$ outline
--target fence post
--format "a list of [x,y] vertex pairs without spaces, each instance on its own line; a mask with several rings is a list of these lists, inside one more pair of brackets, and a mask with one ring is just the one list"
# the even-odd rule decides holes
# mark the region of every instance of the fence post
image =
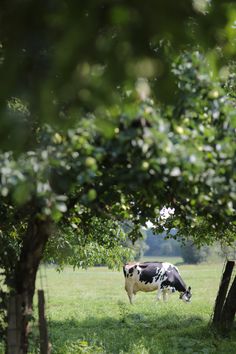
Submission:
[[50,354],[51,350],[50,344],[48,339],[47,322],[45,316],[45,304],[44,291],[42,290],[38,290],[38,304],[39,324],[40,344],[40,354]]

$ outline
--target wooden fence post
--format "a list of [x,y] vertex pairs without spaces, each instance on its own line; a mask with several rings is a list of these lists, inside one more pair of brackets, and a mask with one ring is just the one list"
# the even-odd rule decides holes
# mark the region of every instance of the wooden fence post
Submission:
[[40,344],[40,354],[50,354],[51,350],[50,344],[48,339],[47,322],[45,316],[45,304],[44,291],[42,290],[38,290],[38,304],[39,324]]

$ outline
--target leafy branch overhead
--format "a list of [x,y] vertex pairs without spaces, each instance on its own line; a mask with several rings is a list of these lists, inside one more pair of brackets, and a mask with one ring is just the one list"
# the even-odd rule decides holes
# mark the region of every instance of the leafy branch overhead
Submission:
[[[199,231],[199,225],[214,238],[222,238],[229,230],[235,231],[234,209],[236,196],[235,173],[235,130],[236,124],[234,103],[223,87],[225,82],[213,80],[207,62],[201,54],[196,52],[192,54],[186,53],[178,58],[173,67],[177,85],[176,105],[160,106],[150,97],[140,102],[138,97],[128,98],[112,117],[104,118],[102,130],[97,117],[90,115],[80,120],[68,130],[56,130],[48,126],[39,129],[37,133],[37,149],[17,155],[8,152],[1,154],[1,173],[2,215],[8,215],[10,208],[14,222],[18,219],[20,224],[29,217],[30,212],[37,213],[40,218],[50,216],[56,223],[65,214],[75,207],[78,213],[104,217],[114,217],[118,220],[131,220],[137,223],[144,223],[147,219],[157,220],[161,209],[165,204],[176,209],[172,225],[179,227],[190,227],[192,234]],[[202,235],[198,235],[200,243]]]
[[[138,79],[144,78],[150,81],[154,98],[163,102],[174,102],[175,87],[173,83],[169,57],[178,55],[183,49],[201,47],[206,51],[216,71],[228,66],[229,62],[235,55],[235,2],[228,0],[215,1],[201,0],[182,0],[180,4],[171,0],[160,1],[150,0],[148,8],[145,3],[132,0],[128,2],[122,0],[113,2],[97,0],[82,2],[75,0],[57,2],[52,0],[37,4],[32,0],[28,0],[19,5],[19,0],[3,0],[1,4],[0,19],[0,65],[1,87],[0,93],[1,131],[1,146],[7,150],[21,151],[33,148],[36,142],[35,130],[44,123],[57,124],[66,128],[78,119],[77,113],[95,112],[98,117],[103,119],[103,113],[115,103],[119,103],[123,90],[130,92]],[[25,102],[30,119],[21,119],[22,111],[14,114],[8,111],[9,100],[19,99]]]

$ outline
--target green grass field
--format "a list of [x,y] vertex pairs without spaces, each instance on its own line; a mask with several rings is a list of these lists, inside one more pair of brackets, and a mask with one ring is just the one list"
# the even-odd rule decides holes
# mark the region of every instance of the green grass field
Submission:
[[[216,336],[208,326],[212,312],[222,270],[222,264],[180,265],[178,265],[182,276],[187,284],[192,286],[193,296],[191,304],[186,304],[179,300],[178,294],[173,294],[167,303],[160,302],[156,303],[155,299],[156,293],[138,293],[133,307],[129,304],[127,295],[124,289],[124,280],[122,271],[111,271],[104,267],[98,267],[84,271],[80,270],[74,271],[69,267],[59,274],[54,268],[46,268],[46,278],[44,278],[45,269],[42,270],[38,280],[38,288],[43,284],[44,289],[48,288],[47,316],[48,314],[50,338],[53,348],[52,353],[59,354],[89,353],[132,354],[148,354],[217,353],[221,354],[236,353],[236,330],[227,338]],[[179,263],[180,259],[172,259],[175,263]]]
[[[53,353],[63,354],[76,353],[115,353],[143,354],[150,353],[154,354],[201,353],[236,353],[236,331],[233,332],[230,338],[221,338],[216,336],[208,326],[212,312],[222,270],[222,264],[203,265],[179,265],[180,272],[187,285],[192,285],[193,295],[191,304],[185,304],[178,299],[178,294],[173,294],[167,303],[155,302],[155,292],[149,293],[138,293],[134,306],[129,305],[128,298],[124,288],[123,272],[112,271],[102,267],[94,268],[87,271],[77,271],[67,268],[61,273],[57,273],[54,269],[47,269],[47,281],[49,285],[48,312],[51,340],[54,349]],[[175,263],[179,263],[181,259],[170,259]]]

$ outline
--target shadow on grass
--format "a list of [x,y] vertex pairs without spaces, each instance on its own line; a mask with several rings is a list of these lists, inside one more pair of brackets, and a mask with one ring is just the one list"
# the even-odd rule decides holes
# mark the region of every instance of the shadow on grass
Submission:
[[[102,349],[99,353],[145,353],[155,354],[178,353],[184,352],[182,342],[187,341],[188,345],[195,347],[196,343],[203,341],[209,342],[214,337],[207,325],[206,321],[200,317],[196,316],[185,318],[173,314],[169,316],[159,316],[151,319],[147,316],[133,313],[122,316],[119,320],[109,317],[99,319],[94,317],[90,317],[83,321],[75,318],[68,319],[61,322],[55,321],[50,321],[50,335],[52,344],[54,348],[54,353],[74,353],[68,349],[67,352],[65,348],[70,348],[73,343],[86,341],[90,345],[95,345]],[[75,350],[75,353],[80,352]]]

